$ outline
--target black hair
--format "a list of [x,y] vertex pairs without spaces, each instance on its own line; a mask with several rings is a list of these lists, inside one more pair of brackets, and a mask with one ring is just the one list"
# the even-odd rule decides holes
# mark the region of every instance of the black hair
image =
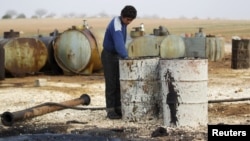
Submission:
[[124,17],[135,19],[137,15],[137,11],[133,6],[129,5],[128,5],[124,7],[121,12],[121,16]]

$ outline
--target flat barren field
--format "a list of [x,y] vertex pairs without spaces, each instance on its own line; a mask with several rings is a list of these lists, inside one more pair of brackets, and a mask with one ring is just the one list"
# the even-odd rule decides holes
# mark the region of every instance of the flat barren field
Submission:
[[[189,127],[167,127],[163,126],[162,119],[153,119],[146,121],[131,122],[122,120],[109,120],[103,107],[105,107],[105,97],[104,93],[105,89],[104,79],[102,71],[88,76],[83,75],[69,76],[53,76],[42,74],[31,75],[20,78],[16,78],[10,77],[0,81],[0,114],[7,112],[14,112],[19,111],[48,102],[61,102],[78,98],[83,94],[88,94],[91,99],[90,107],[102,107],[98,110],[88,109],[83,110],[81,104],[78,109],[66,109],[49,113],[26,120],[14,121],[13,126],[7,126],[0,122],[0,141],[43,140],[72,140],[76,141],[85,139],[102,141],[112,139],[119,141],[171,141],[175,140],[182,141],[206,141],[208,136],[207,130],[207,126],[203,126],[195,128]],[[233,124],[250,125],[250,104],[249,100],[250,86],[250,69],[231,69],[231,61],[232,57],[231,46],[231,42],[232,36],[238,36],[246,39],[250,39],[250,21],[223,20],[165,19],[136,19],[129,27],[129,31],[143,23],[147,34],[153,33],[153,29],[162,26],[166,27],[171,34],[181,35],[182,34],[193,34],[198,31],[198,27],[204,27],[204,33],[226,38],[225,55],[220,61],[208,61],[208,91],[203,93],[207,93],[208,102],[208,124]],[[3,34],[2,33],[11,29],[20,32],[22,37],[26,37],[42,35],[47,36],[56,29],[61,32],[73,26],[81,26],[84,20],[86,20],[90,27],[96,30],[103,31],[111,18],[89,18],[89,19],[26,19],[0,20],[0,38]],[[46,80],[46,85],[38,86],[36,83],[38,79]],[[168,131],[159,131],[161,126]],[[152,137],[153,133],[158,133],[158,137]]]
[[[209,35],[221,36],[225,38],[227,42],[231,42],[232,36],[238,36],[242,38],[250,38],[250,20],[216,20],[212,19],[208,20],[190,19],[142,19],[138,18],[131,23],[128,28],[129,33],[133,27],[138,27],[142,22],[145,27],[146,34],[150,34],[153,33],[153,29],[162,26],[168,29],[171,34],[179,35],[184,34],[193,34],[197,32],[200,27],[204,28],[203,32]],[[67,29],[73,26],[80,26],[83,24],[83,20],[86,20],[90,27],[94,28],[94,29],[103,31],[111,18],[95,18],[77,19],[71,18],[73,19],[12,19],[0,20],[0,34],[4,34],[2,33],[11,29],[12,29],[21,33],[21,36],[36,36],[40,34],[45,36],[52,32],[56,29],[62,32]]]

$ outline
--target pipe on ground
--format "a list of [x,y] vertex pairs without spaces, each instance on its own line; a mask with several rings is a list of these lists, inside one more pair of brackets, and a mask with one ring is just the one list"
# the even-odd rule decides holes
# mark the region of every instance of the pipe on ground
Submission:
[[81,104],[84,105],[89,105],[90,103],[90,97],[86,94],[84,94],[79,98],[67,101],[60,103],[62,105],[66,105],[64,106],[55,105],[47,104],[45,103],[34,107],[19,111],[13,112],[14,113],[8,112],[4,112],[1,116],[1,120],[3,124],[3,125],[8,126],[12,126],[15,121],[19,121],[34,117],[42,115],[48,113],[60,110],[65,109],[65,107],[67,107],[72,106],[76,106]]
[[228,102],[233,102],[242,101],[246,101],[250,100],[250,97],[245,97],[247,98],[239,98],[229,99],[225,99],[213,100],[209,100],[208,103],[215,103]]

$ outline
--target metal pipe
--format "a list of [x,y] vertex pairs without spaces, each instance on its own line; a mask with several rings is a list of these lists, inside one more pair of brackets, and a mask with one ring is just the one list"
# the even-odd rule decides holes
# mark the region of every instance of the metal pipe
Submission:
[[240,98],[226,99],[213,100],[209,100],[208,103],[218,103],[227,102],[231,102],[244,101],[249,101],[250,99],[250,97],[246,97],[244,98]]
[[40,105],[23,110],[14,112],[13,113],[9,112],[4,112],[1,116],[1,120],[3,124],[3,125],[7,126],[11,126],[16,121],[24,120],[30,118],[38,116],[55,111],[61,110],[66,108],[64,107],[72,106],[76,106],[80,104],[85,105],[89,105],[90,101],[90,97],[86,94],[84,94],[79,98],[67,101],[60,103],[61,105],[65,105],[63,106],[57,105],[53,105],[45,103]]

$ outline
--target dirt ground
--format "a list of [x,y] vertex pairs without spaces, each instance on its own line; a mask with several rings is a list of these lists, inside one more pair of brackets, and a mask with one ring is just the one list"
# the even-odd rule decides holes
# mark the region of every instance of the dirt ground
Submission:
[[[137,122],[128,122],[121,120],[110,120],[106,118],[106,113],[104,109],[94,110],[90,110],[64,109],[32,118],[20,121],[16,121],[12,126],[6,126],[0,123],[0,139],[18,140],[14,136],[19,136],[19,139],[39,140],[42,136],[46,140],[65,140],[69,139],[74,140],[86,138],[88,137],[97,140],[107,140],[107,138],[112,138],[118,140],[157,140],[161,141],[172,140],[207,140],[207,127],[191,128],[184,128],[164,127],[161,121],[157,120],[153,120]],[[91,103],[87,106],[92,107],[105,107],[104,90],[104,79],[102,73],[94,73],[93,75],[87,76],[51,76],[40,74],[19,78],[6,78],[0,82],[0,114],[7,111],[14,112],[22,110],[47,102],[61,102],[78,98],[83,94],[88,94],[91,99]],[[224,58],[220,61],[213,62],[209,61],[208,66],[208,124],[250,124],[250,103],[247,99],[249,98],[250,86],[248,85],[250,81],[250,69],[231,69],[231,55],[228,51]],[[160,128],[161,127],[167,130],[167,134],[162,134],[162,136],[154,137],[151,136],[153,132]],[[47,81],[45,86],[36,87],[36,80],[39,79],[44,79]],[[217,100],[225,100],[223,103]]]

